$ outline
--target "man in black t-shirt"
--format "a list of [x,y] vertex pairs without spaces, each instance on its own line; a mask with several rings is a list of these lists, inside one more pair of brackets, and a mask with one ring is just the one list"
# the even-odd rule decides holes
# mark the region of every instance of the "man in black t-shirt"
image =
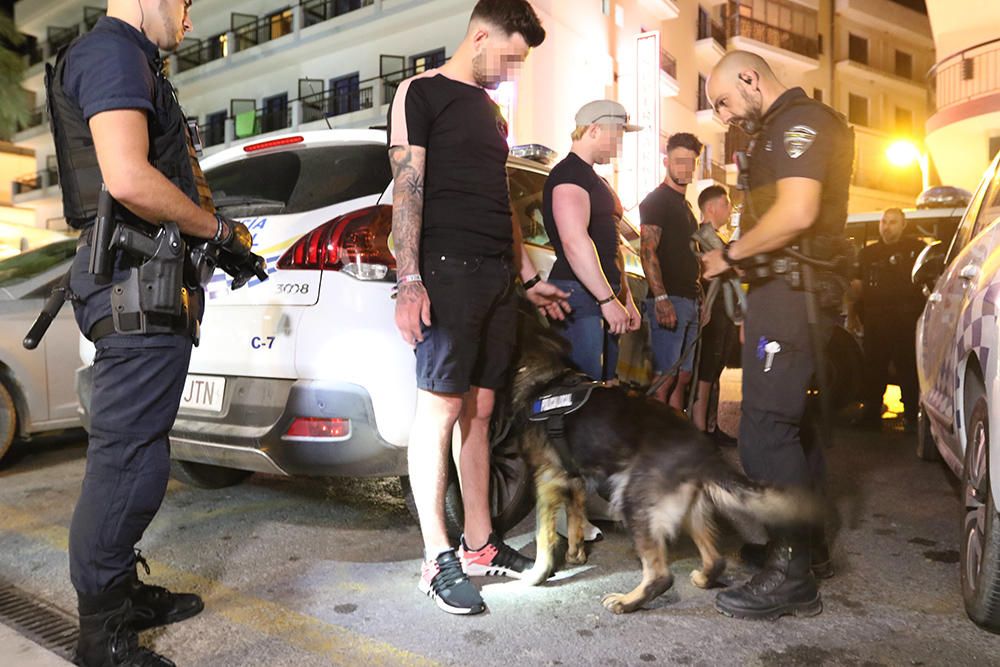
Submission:
[[913,430],[916,425],[919,391],[916,366],[914,335],[916,324],[926,302],[920,287],[911,282],[911,273],[916,259],[926,246],[921,240],[904,234],[906,221],[903,211],[898,208],[889,208],[883,212],[879,228],[881,240],[862,249],[859,254],[856,278],[852,282],[852,312],[860,309],[864,335],[864,354],[866,374],[863,423],[872,426],[880,425],[890,362],[894,366],[905,410],[904,427]]
[[548,278],[552,283],[570,294],[569,302],[572,309],[560,331],[571,343],[571,359],[582,372],[597,380],[613,380],[616,374],[619,334],[639,329],[641,320],[622,269],[624,264],[618,228],[623,212],[621,204],[611,186],[594,171],[593,164],[607,164],[620,154],[624,133],[641,129],[628,123],[628,116],[623,106],[611,100],[598,100],[584,105],[576,115],[571,152],[549,172],[543,195],[543,217],[545,228],[557,256]]
[[[669,138],[664,161],[667,171],[664,181],[644,199],[640,206],[641,234],[641,256],[645,275],[650,287],[650,295],[645,305],[650,325],[655,380],[669,372],[671,376],[657,390],[655,398],[683,411],[686,389],[692,377],[694,353],[691,348],[698,332],[699,263],[691,247],[691,237],[697,230],[698,223],[685,197],[687,186],[693,180],[695,164],[702,149],[702,143],[691,133],[676,133]],[[674,368],[685,353],[684,361]]]
[[[418,588],[449,614],[480,614],[486,607],[468,575],[519,576],[533,564],[492,533],[489,497],[489,428],[496,390],[504,385],[514,350],[517,314],[514,280],[518,268],[528,298],[551,317],[562,318],[566,295],[540,278],[521,244],[511,213],[505,163],[508,155],[507,124],[486,91],[511,78],[529,53],[546,35],[527,0],[480,0],[474,9],[466,36],[449,63],[404,81],[397,90],[389,114],[389,154],[394,176],[393,220],[398,286],[395,321],[405,341],[416,347],[418,398],[409,444],[409,475],[424,541],[425,558]],[[464,511],[464,532],[458,554],[449,541],[444,522],[444,500],[453,429],[458,422],[463,440],[459,462]]]

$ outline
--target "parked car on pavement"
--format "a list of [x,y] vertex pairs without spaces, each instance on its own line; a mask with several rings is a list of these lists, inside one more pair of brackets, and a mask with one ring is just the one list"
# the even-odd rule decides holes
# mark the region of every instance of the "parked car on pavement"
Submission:
[[73,376],[80,362],[78,351],[78,331],[70,307],[63,308],[36,349],[29,351],[22,346],[22,340],[34,322],[51,290],[67,271],[76,251],[76,240],[63,240],[4,259],[0,263],[0,345],[0,459],[6,454],[15,438],[26,438],[42,432],[80,426],[77,397],[73,389]]
[[[207,304],[200,344],[193,353],[179,414],[171,434],[171,454],[180,478],[202,487],[222,487],[238,483],[255,471],[281,475],[403,476],[405,485],[407,444],[416,400],[415,360],[412,349],[403,342],[394,323],[395,262],[390,239],[392,188],[385,133],[377,130],[328,130],[284,136],[230,148],[205,159],[202,164],[218,205],[227,215],[241,219],[254,235],[254,251],[267,259],[271,279],[231,292],[227,275],[217,272],[207,289]],[[512,211],[535,263],[545,275],[555,259],[540,219],[542,190],[549,167],[537,161],[511,156],[508,166]],[[534,492],[517,453],[500,445],[493,450],[491,494],[496,525],[499,531],[514,525],[530,510]],[[640,381],[646,370],[643,336],[632,335],[632,345],[623,344],[620,367],[628,379]],[[629,248],[627,264],[637,300],[645,295],[638,256]],[[457,480],[452,480],[446,509],[454,527],[460,526],[461,508]],[[90,366],[78,378],[82,405],[89,405]],[[81,355],[89,362],[92,348],[84,341]]]
[[929,296],[916,332],[917,360],[921,394],[918,454],[927,459],[938,453],[961,481],[961,588],[968,616],[983,628],[1000,633],[1000,474],[1000,429],[991,430],[991,423],[1000,424],[1000,261],[1000,155],[987,170],[949,245],[939,242],[928,247],[918,259],[913,272],[914,281],[924,284]]

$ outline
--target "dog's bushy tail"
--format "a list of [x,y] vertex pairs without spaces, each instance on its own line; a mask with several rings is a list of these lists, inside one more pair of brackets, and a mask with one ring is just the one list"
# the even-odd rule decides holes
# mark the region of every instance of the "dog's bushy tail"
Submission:
[[825,517],[822,501],[819,495],[802,488],[792,487],[786,488],[756,483],[733,470],[729,473],[717,479],[705,482],[703,487],[706,494],[718,510],[725,516],[748,516],[767,526],[812,525],[821,523]]

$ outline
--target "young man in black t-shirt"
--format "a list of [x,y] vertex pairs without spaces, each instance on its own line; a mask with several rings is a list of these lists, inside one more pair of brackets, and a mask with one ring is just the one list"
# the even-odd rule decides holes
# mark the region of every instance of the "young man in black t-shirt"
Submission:
[[[492,531],[489,499],[489,427],[495,391],[504,385],[512,358],[516,332],[515,253],[520,257],[520,276],[529,299],[550,317],[561,319],[566,295],[539,277],[519,240],[511,212],[505,163],[508,154],[507,123],[485,91],[512,77],[532,48],[542,43],[545,33],[527,0],[480,0],[474,9],[466,37],[448,64],[404,81],[397,90],[389,115],[389,153],[394,175],[393,224],[398,282],[395,321],[405,341],[416,348],[418,400],[409,443],[409,475],[424,541],[425,557],[419,588],[449,614],[480,614],[486,607],[467,575],[520,576],[533,563],[502,542]],[[453,429],[458,422],[462,438],[460,466],[464,512],[464,533],[458,554],[449,541],[444,522],[444,497]]]
[[571,343],[571,359],[582,372],[597,380],[613,380],[616,374],[619,334],[639,329],[641,320],[622,270],[624,264],[618,228],[623,212],[621,204],[611,186],[593,170],[593,164],[606,164],[621,153],[623,133],[637,131],[639,127],[628,123],[628,116],[623,106],[611,100],[598,100],[584,105],[577,114],[571,153],[553,168],[546,181],[543,196],[543,219],[545,228],[557,256],[548,278],[552,283],[570,294],[569,302],[572,309],[560,331]]
[[[676,133],[669,138],[664,163],[668,171],[664,181],[644,199],[640,206],[641,234],[641,256],[645,275],[650,286],[650,296],[645,305],[650,324],[654,374],[659,377],[670,372],[670,376],[656,392],[656,398],[679,410],[683,410],[686,390],[692,376],[694,353],[688,351],[698,333],[699,263],[691,248],[691,237],[697,230],[698,223],[685,196],[688,184],[693,180],[695,164],[702,148],[701,142],[691,133]],[[674,367],[687,351],[678,369]]]

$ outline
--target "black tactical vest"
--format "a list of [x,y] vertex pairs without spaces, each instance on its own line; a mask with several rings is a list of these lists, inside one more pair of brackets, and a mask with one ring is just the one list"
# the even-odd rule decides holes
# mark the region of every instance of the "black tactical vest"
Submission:
[[[70,227],[79,228],[90,223],[95,218],[102,179],[90,130],[79,104],[67,94],[63,86],[63,79],[67,61],[77,40],[59,51],[54,65],[46,65],[46,84],[50,125],[55,144],[65,217]],[[172,85],[163,74],[161,60],[148,63],[153,71],[154,89],[153,103],[156,113],[148,114],[149,150],[148,161],[199,206],[204,206],[197,187],[192,162],[194,155],[184,114],[178,102]],[[134,217],[122,207],[117,207],[124,218]]]

